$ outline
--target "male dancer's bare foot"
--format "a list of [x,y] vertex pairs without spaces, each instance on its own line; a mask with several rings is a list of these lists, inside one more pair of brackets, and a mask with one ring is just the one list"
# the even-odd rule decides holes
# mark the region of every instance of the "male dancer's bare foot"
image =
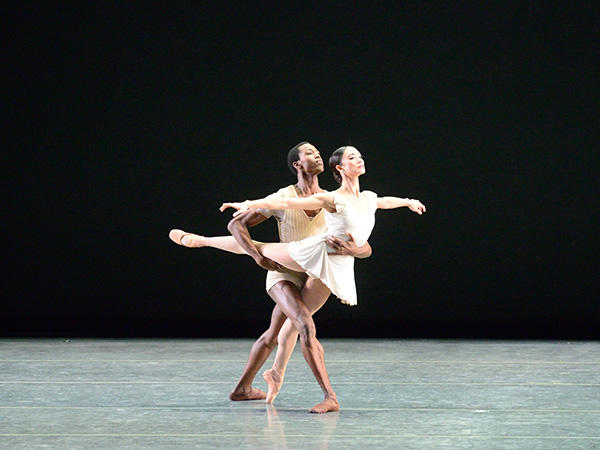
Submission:
[[262,390],[252,387],[251,386],[250,390],[241,389],[232,391],[229,395],[229,399],[233,401],[239,401],[260,400],[264,399],[268,396]]
[[205,246],[204,237],[193,233],[184,232],[183,230],[176,229],[172,229],[169,234],[169,238],[174,242],[179,245],[187,247],[201,247]]
[[335,396],[326,397],[324,401],[312,407],[310,410],[311,413],[323,413],[339,411],[339,404]]
[[268,386],[268,393],[266,399],[266,403],[272,403],[279,392],[283,382],[283,377],[274,369],[269,369],[263,373],[263,379],[267,382]]

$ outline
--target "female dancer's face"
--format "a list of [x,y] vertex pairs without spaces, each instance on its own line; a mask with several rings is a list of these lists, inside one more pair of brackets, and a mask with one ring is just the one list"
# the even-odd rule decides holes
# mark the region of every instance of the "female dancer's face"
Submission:
[[349,177],[357,177],[365,173],[365,164],[361,154],[357,149],[353,147],[349,147],[344,153],[340,162],[341,169],[343,170],[343,174]]

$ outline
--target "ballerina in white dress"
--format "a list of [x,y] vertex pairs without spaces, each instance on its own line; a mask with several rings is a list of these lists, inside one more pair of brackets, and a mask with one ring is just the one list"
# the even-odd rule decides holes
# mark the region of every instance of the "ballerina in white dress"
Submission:
[[[251,208],[280,209],[296,209],[311,210],[324,209],[326,215],[327,233],[288,243],[266,243],[256,242],[256,246],[263,255],[294,271],[303,271],[313,278],[319,279],[343,302],[350,305],[357,305],[357,298],[354,277],[354,257],[347,255],[331,255],[335,250],[327,245],[327,236],[332,235],[345,240],[349,239],[348,234],[352,236],[358,246],[364,245],[371,233],[374,226],[376,209],[389,209],[406,207],[420,215],[427,210],[419,200],[394,197],[379,197],[371,191],[360,191],[358,178],[365,173],[365,163],[360,153],[355,147],[346,146],[337,149],[329,159],[329,164],[336,179],[341,185],[337,191],[325,192],[302,198],[265,198],[251,201],[223,203],[219,209],[236,208],[235,216]],[[232,236],[205,237],[175,229],[170,231],[170,238],[176,243],[189,247],[212,247],[238,254],[247,254]]]

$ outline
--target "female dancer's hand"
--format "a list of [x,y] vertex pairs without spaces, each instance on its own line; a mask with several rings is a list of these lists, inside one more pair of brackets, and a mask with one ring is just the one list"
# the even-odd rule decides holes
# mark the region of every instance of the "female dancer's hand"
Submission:
[[219,208],[221,212],[225,211],[228,208],[233,208],[237,210],[238,211],[234,212],[233,217],[236,217],[249,209],[250,201],[247,200],[243,202],[233,202],[223,203],[220,208]]
[[426,212],[426,207],[420,201],[415,199],[410,199],[408,205],[407,205],[410,210],[421,215],[425,212]]

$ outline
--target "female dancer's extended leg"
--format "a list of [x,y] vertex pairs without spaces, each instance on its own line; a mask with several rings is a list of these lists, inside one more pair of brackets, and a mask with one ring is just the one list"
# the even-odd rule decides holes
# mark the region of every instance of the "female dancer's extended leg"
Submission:
[[[263,377],[267,383],[268,387],[268,392],[266,400],[267,403],[272,403],[281,388],[283,381],[287,364],[290,358],[297,341],[298,333],[293,323],[288,318],[280,331],[278,337],[278,347],[274,363],[271,369],[264,372]],[[330,294],[330,289],[319,280],[309,278],[306,283],[301,292],[302,299],[309,311],[311,315],[320,309],[326,302]]]
[[[243,248],[238,243],[233,236],[226,236],[206,237],[191,233],[187,233],[181,230],[171,230],[169,237],[177,244],[193,248],[206,247],[210,247],[236,254],[247,254]],[[253,241],[261,254],[275,261],[291,270],[303,272],[305,270],[300,266],[289,256],[287,243],[265,243],[257,241]]]

